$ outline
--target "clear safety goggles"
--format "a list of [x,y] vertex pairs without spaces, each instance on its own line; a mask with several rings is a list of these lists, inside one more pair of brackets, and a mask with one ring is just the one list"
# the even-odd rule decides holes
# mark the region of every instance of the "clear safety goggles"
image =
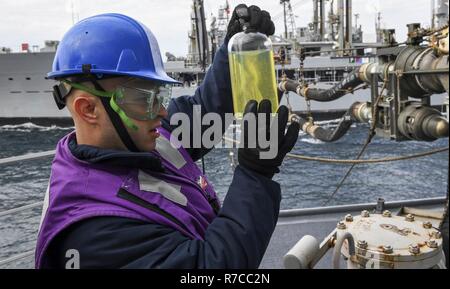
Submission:
[[121,118],[124,123],[129,127],[137,130],[137,126],[130,120],[130,118],[141,121],[154,120],[158,117],[162,108],[167,109],[171,98],[172,89],[172,85],[164,84],[157,84],[148,86],[144,88],[133,87],[135,80],[128,81],[120,85],[113,91],[102,91],[91,88],[78,83],[74,83],[67,80],[62,81],[72,87],[89,93],[96,96],[110,98],[110,105],[113,109]]
[[149,88],[137,88],[129,86],[132,83],[126,83],[120,86],[115,90],[113,98],[118,107],[119,107],[124,111],[127,116],[134,119],[143,121],[156,119],[160,112],[161,108],[167,108],[171,98],[171,85],[159,85]]

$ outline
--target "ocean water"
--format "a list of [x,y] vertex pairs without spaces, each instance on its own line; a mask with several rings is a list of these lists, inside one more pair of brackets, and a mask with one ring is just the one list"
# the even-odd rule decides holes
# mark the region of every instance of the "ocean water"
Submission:
[[[357,165],[343,186],[328,205],[333,205],[375,202],[379,196],[389,201],[445,196],[447,186],[448,152],[423,158],[390,163]],[[320,163],[286,159],[279,174],[275,178],[281,185],[283,198],[281,205],[281,209],[320,207],[333,191],[349,167],[348,165]],[[50,172],[51,157],[43,159],[0,166],[0,212],[43,200]],[[0,159],[2,158],[55,149],[56,142],[74,128],[44,127],[28,124],[0,127]],[[34,208],[14,215],[0,217],[0,260],[34,248],[42,208]],[[318,141],[301,133],[293,152],[302,155],[344,159],[355,158],[366,138],[368,129],[367,125],[355,125],[346,136],[337,142],[330,144]],[[448,138],[429,143],[411,141],[398,143],[376,137],[362,158],[379,158],[402,155],[408,155],[433,149],[448,146]],[[215,149],[205,157],[206,173],[223,201],[233,177],[232,159],[229,149]],[[32,258],[27,258],[8,267],[30,267]],[[333,126],[333,121],[324,125]],[[244,186],[241,193],[245,193]]]

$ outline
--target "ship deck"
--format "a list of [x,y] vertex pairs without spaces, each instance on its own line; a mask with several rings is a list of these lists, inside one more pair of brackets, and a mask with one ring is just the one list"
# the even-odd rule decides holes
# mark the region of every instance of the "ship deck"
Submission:
[[[283,269],[283,256],[305,235],[312,235],[320,242],[333,231],[337,224],[346,214],[359,215],[362,210],[374,211],[376,203],[369,204],[362,204],[317,208],[289,210],[281,211],[277,225],[262,261],[260,265],[260,269]],[[385,204],[385,209],[389,209],[393,214],[402,215],[408,210],[414,209],[429,210],[443,213],[445,198],[437,198],[391,202]],[[21,269],[29,269],[34,267],[34,256],[32,252],[26,252],[0,261],[0,268]],[[332,250],[329,250],[325,256],[320,260],[314,268],[317,269],[326,269],[331,268],[331,256]],[[431,221],[435,227],[440,221],[440,219],[435,219]],[[341,268],[345,268],[344,262],[341,258]],[[416,215],[416,219],[421,217]]]
[[[283,256],[305,235],[309,235],[313,236],[320,242],[332,232],[336,227],[337,222],[343,219],[346,214],[359,215],[362,210],[373,211],[376,206],[375,202],[371,204],[360,204],[344,206],[305,209],[281,211],[277,225],[264,257],[260,266],[261,269],[283,269]],[[390,210],[395,215],[404,215],[406,210],[415,209],[436,211],[443,214],[445,198],[434,198],[432,199],[414,200],[391,202],[385,204],[385,208]],[[331,260],[332,250],[329,250],[325,256],[320,260],[314,268],[317,269],[331,269]],[[440,221],[439,219],[431,219],[434,226],[438,225]],[[347,268],[341,257],[341,268]]]

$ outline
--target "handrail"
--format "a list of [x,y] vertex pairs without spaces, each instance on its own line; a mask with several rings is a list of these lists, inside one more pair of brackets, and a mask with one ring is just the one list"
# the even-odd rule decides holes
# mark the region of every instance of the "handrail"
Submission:
[[50,150],[52,151],[48,151],[35,153],[26,154],[21,156],[17,156],[6,158],[0,159],[0,165],[4,165],[22,161],[26,161],[38,159],[47,157],[54,156],[56,152],[55,150]]
[[[0,165],[4,165],[22,161],[36,160],[37,159],[48,157],[55,155],[56,151],[54,150],[50,150],[52,151],[47,151],[36,153],[24,154],[26,155],[12,157],[1,159],[0,160]],[[0,213],[0,217],[6,216],[15,213],[41,206],[44,205],[42,201],[26,205],[21,207],[15,208],[1,212]]]
[[[365,210],[371,209],[376,207],[377,203],[363,203],[361,204],[343,205],[323,207],[310,208],[298,209],[284,210],[280,211],[279,216],[281,218],[286,217],[297,217],[309,215],[326,214],[340,213],[345,212]],[[385,208],[388,209],[403,207],[408,206],[422,206],[444,204],[446,200],[446,197],[436,197],[434,198],[418,199],[402,201],[394,201],[385,203]]]
[[[21,156],[17,156],[6,158],[0,159],[0,165],[5,165],[15,163],[15,162],[26,161],[34,160],[47,157],[54,156],[56,152],[55,150],[50,150],[52,151],[47,151],[35,153],[26,154]],[[0,217],[6,216],[11,214],[20,212],[25,210],[30,209],[44,205],[42,201],[34,203],[26,205],[21,207],[15,208],[1,212],[0,213]]]
[[[0,165],[5,165],[14,163],[22,161],[27,161],[39,159],[47,157],[54,156],[56,152],[55,150],[48,151],[35,153],[26,154],[21,156],[17,156],[0,159]],[[31,251],[24,252],[11,257],[0,261],[0,266],[3,266],[18,260],[20,260],[34,255],[35,250],[29,250]],[[12,209],[0,213],[0,217],[1,217],[26,210],[41,206],[43,205],[43,201],[39,202]]]
[[0,266],[3,266],[18,260],[26,258],[32,256],[35,252],[35,250],[32,250],[22,253],[16,255],[6,259],[0,261]]
[[35,203],[11,209],[1,212],[0,213],[0,217],[6,216],[9,215],[20,212],[26,210],[31,209],[36,207],[40,207],[43,205],[43,201],[40,201]]
[[[376,207],[376,203],[364,203],[362,204],[346,205],[329,207],[311,208],[304,209],[284,210],[280,211],[279,217],[282,218],[294,217],[317,214],[336,213],[346,212],[358,210],[374,208]],[[425,206],[428,205],[434,205],[439,204],[445,202],[446,198],[444,197],[435,197],[437,198],[419,199],[404,201],[399,201],[389,202],[385,203],[385,208],[392,208],[408,206],[419,205]],[[34,254],[34,249],[26,252],[18,254],[9,258],[0,261],[0,266],[8,264],[18,260],[26,258]]]

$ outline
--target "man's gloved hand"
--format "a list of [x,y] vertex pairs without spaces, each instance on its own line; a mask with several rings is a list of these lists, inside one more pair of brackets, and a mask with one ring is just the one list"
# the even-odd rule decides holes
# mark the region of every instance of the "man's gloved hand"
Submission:
[[228,26],[227,33],[225,40],[227,43],[231,38],[232,36],[238,33],[243,31],[243,27],[246,26],[248,31],[259,32],[267,35],[268,36],[275,34],[275,26],[271,19],[270,14],[266,11],[261,11],[260,7],[254,6],[247,7],[245,4],[239,4],[235,9],[232,16]]
[[[241,128],[241,144],[238,150],[238,157],[239,165],[263,175],[269,178],[273,178],[274,174],[279,173],[279,167],[282,163],[287,153],[290,152],[296,143],[298,138],[300,127],[298,123],[294,122],[290,125],[286,133],[285,132],[288,120],[289,111],[285,105],[281,106],[278,110],[278,117],[273,120],[272,127],[277,120],[278,124],[278,143],[269,142],[271,146],[278,145],[278,150],[275,158],[269,159],[265,159],[261,158],[261,153],[270,149],[262,149],[258,143],[258,134],[266,133],[266,140],[269,140],[271,121],[271,102],[267,100],[260,101],[259,108],[257,102],[253,100],[247,103],[244,114],[243,122]],[[251,146],[252,141],[249,142],[248,138],[250,130],[248,123],[245,120],[247,114],[254,114],[256,121],[256,145]],[[266,115],[266,121],[262,128],[257,118],[262,114]],[[270,136],[271,140],[274,137]]]

